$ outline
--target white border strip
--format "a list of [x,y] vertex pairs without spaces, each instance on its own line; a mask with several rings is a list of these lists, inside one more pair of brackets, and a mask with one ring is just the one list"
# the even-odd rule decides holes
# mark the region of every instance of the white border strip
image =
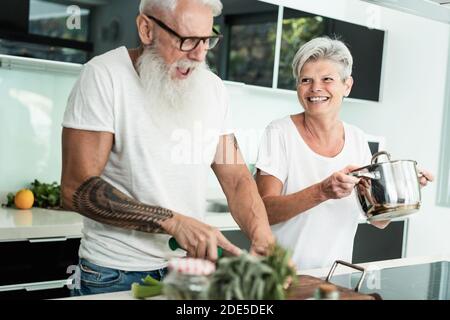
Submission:
[[284,7],[279,5],[278,9],[277,31],[276,33],[275,54],[274,58],[273,75],[272,88],[277,88],[278,83],[279,67],[280,58],[281,44],[282,38],[283,18]]

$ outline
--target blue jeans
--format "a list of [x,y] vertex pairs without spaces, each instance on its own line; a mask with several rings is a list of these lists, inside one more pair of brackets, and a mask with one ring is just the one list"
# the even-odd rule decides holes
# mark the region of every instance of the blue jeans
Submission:
[[159,281],[163,279],[167,273],[167,268],[164,268],[151,271],[125,271],[99,266],[82,258],[79,260],[80,276],[80,288],[75,288],[71,290],[71,296],[79,296],[84,295],[106,293],[131,290],[131,286],[133,282],[142,283],[141,279],[143,279],[148,275]]

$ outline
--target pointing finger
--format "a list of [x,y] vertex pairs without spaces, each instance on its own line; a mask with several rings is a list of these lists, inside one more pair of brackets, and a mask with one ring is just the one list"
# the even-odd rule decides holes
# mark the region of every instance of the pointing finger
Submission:
[[230,242],[220,233],[218,235],[218,245],[220,246],[226,251],[235,256],[239,256],[242,252],[242,250],[237,247]]

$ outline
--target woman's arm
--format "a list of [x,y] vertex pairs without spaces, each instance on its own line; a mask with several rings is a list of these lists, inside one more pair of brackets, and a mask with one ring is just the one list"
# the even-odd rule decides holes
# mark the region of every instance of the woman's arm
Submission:
[[354,167],[350,166],[342,170],[334,173],[329,177],[322,181],[297,192],[287,195],[281,195],[283,183],[272,175],[261,174],[260,170],[257,171],[256,180],[258,190],[265,205],[269,220],[271,225],[283,222],[316,206],[325,201],[331,199],[338,199],[346,197],[350,195],[355,185],[359,182],[358,178],[347,175]]
[[320,184],[316,184],[293,194],[282,196],[281,193],[283,185],[282,182],[273,176],[269,175],[261,175],[261,174],[259,169],[256,178],[258,190],[265,205],[269,220],[271,225],[285,221],[316,206],[326,200],[320,190]]

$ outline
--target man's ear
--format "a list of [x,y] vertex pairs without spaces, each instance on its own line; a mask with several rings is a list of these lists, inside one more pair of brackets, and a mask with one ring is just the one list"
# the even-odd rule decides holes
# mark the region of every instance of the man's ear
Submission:
[[145,45],[149,45],[152,43],[153,39],[153,27],[154,25],[152,21],[150,21],[143,16],[143,14],[141,14],[137,16],[136,21],[138,33],[142,44]]

